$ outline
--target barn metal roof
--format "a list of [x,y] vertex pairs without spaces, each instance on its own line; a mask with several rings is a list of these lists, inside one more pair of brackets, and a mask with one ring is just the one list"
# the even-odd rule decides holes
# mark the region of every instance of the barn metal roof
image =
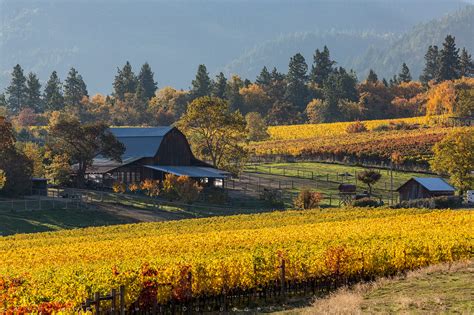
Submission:
[[161,171],[179,176],[187,176],[195,178],[228,178],[231,174],[228,172],[209,167],[191,166],[172,166],[150,165],[145,165],[145,167],[155,170]]
[[455,188],[450,185],[445,181],[441,178],[426,178],[415,177],[412,179],[416,181],[421,185],[423,186],[427,189],[431,191],[455,191]]
[[123,143],[126,149],[121,158],[140,157],[153,157],[157,152],[163,138],[167,133],[174,128],[171,126],[165,126],[161,127],[126,127],[110,128],[110,130],[121,143]]

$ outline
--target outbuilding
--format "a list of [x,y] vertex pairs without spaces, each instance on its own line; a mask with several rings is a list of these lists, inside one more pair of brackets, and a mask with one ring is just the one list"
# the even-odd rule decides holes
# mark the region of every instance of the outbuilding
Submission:
[[443,196],[453,196],[455,192],[455,188],[448,184],[444,179],[435,177],[429,178],[413,177],[397,189],[401,201],[417,199],[429,198]]

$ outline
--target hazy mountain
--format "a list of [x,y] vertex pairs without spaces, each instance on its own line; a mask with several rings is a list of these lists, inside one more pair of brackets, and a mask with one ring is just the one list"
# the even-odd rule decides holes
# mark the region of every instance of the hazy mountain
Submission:
[[70,66],[75,66],[85,79],[91,93],[100,92],[108,94],[117,68],[129,60],[137,73],[141,64],[147,61],[151,64],[160,86],[171,85],[181,88],[188,88],[199,63],[205,63],[212,74],[223,68],[253,78],[256,72],[268,60],[274,60],[276,65],[286,65],[290,54],[303,49],[309,59],[315,48],[327,44],[340,62],[354,64],[365,53],[364,48],[370,46],[380,49],[417,24],[456,10],[465,3],[457,0],[417,1],[402,0],[320,1],[275,0],[243,1],[118,1],[0,0],[0,91],[8,84],[11,70],[15,64],[20,63],[26,71],[36,71],[44,83],[53,70],[57,70],[63,81]]

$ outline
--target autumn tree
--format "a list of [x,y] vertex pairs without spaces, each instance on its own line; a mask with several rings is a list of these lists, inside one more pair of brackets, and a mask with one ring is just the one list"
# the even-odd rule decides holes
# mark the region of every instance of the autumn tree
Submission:
[[148,63],[146,63],[142,65],[140,72],[138,76],[138,84],[143,92],[144,97],[146,100],[150,100],[154,96],[157,89],[157,84],[154,79],[154,73]]
[[0,169],[0,190],[2,190],[5,185],[7,180],[6,175],[4,171]]
[[305,189],[301,191],[300,191],[296,198],[293,201],[295,207],[301,209],[313,209],[319,207],[319,205],[322,199],[322,194],[318,192],[307,190],[309,189]]
[[323,49],[321,52],[317,48],[313,57],[313,63],[310,75],[310,80],[322,87],[323,82],[328,79],[329,76],[333,70],[333,66],[337,63],[330,59],[330,55],[329,50],[325,45]]
[[153,118],[153,123],[157,125],[169,125],[173,123],[178,120],[181,115],[186,111],[187,104],[189,96],[188,92],[180,90],[177,90],[173,88],[168,86],[163,88],[158,91],[154,97],[150,100],[149,105],[148,111]]
[[31,142],[23,142],[18,145],[19,148],[23,153],[32,163],[32,176],[41,178],[45,176],[44,157],[44,148],[35,143]]
[[198,66],[198,68],[195,79],[192,81],[192,85],[191,94],[193,98],[195,98],[212,95],[211,94],[211,81],[205,65],[202,64]]
[[108,128],[108,123],[100,122],[82,124],[77,118],[67,117],[61,117],[58,121],[53,124],[48,126],[49,132],[49,141],[48,146],[54,154],[66,154],[70,157],[72,164],[77,164],[76,171],[76,185],[81,188],[84,186],[84,180],[87,167],[91,166],[94,158],[99,155],[103,157],[118,161],[121,161],[121,157],[125,149],[124,145],[118,141]]
[[44,92],[44,96],[43,98],[44,102],[45,110],[51,111],[60,110],[64,108],[64,97],[62,91],[62,84],[58,76],[56,71],[53,71],[49,79],[46,84]]
[[0,169],[4,171],[4,176],[8,179],[5,185],[1,191],[2,194],[9,196],[21,195],[30,192],[31,185],[32,163],[21,151],[16,148],[15,143],[16,141],[13,129],[11,123],[3,117],[0,117]]
[[247,139],[250,141],[260,141],[268,138],[269,136],[265,122],[260,113],[256,112],[250,112],[245,116],[246,124]]
[[45,173],[47,178],[51,180],[52,183],[61,186],[66,186],[70,184],[71,180],[71,176],[73,172],[71,165],[71,159],[67,153],[58,154],[54,154],[50,151],[46,152],[46,156],[50,161],[45,167]]
[[432,170],[439,173],[449,175],[451,183],[460,190],[460,194],[462,195],[464,191],[474,188],[474,176],[472,172],[472,167],[474,164],[474,129],[464,129],[462,130],[453,132],[437,143],[435,145],[433,149],[434,155],[431,164]]
[[373,185],[380,180],[381,176],[382,176],[380,172],[372,170],[366,170],[357,174],[357,179],[364,183],[368,186],[369,192],[368,191],[369,197],[373,194],[372,193]]
[[138,83],[138,80],[133,71],[131,64],[127,61],[122,69],[118,69],[118,73],[115,77],[113,85],[114,89],[113,95],[118,99],[123,101],[126,94],[134,94],[136,91]]
[[13,112],[13,113],[17,113],[26,106],[27,96],[27,88],[26,83],[27,79],[24,75],[23,70],[19,64],[18,64],[13,68],[11,81],[9,85],[6,90],[7,96],[7,103],[9,110]]
[[219,98],[206,96],[195,99],[189,104],[185,114],[180,119],[178,126],[187,136],[195,153],[200,157],[211,162],[214,167],[225,169],[236,173],[240,171],[247,156],[246,150],[242,145],[246,138],[245,127],[246,127],[244,118],[238,111],[232,112],[227,102]]
[[247,87],[243,87],[239,90],[239,94],[242,96],[243,102],[242,106],[240,108],[241,113],[245,115],[250,112],[258,112],[264,114],[267,112],[271,105],[271,101],[267,94],[261,86],[257,84],[251,84]]
[[41,85],[37,77],[34,73],[30,72],[27,77],[26,86],[26,97],[25,106],[32,109],[36,112],[43,112],[43,106],[41,96]]

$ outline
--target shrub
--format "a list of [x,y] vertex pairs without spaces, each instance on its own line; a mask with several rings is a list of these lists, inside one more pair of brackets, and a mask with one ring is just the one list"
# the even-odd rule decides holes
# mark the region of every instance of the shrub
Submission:
[[367,128],[364,123],[360,122],[361,121],[357,121],[347,126],[346,131],[348,133],[355,133],[366,132],[367,130]]
[[154,197],[159,195],[160,191],[159,186],[159,182],[158,180],[146,179],[145,180],[141,182],[140,187],[149,197]]
[[365,198],[358,199],[353,201],[352,205],[355,207],[378,207],[383,205],[383,202],[380,201],[380,202],[374,199],[369,198],[367,197],[363,197]]
[[179,200],[187,203],[191,203],[198,200],[202,187],[194,180],[187,176],[176,176],[171,174],[167,174],[163,183],[163,192],[166,198],[170,200],[179,199]]
[[308,190],[302,190],[298,195],[293,201],[295,207],[303,209],[310,209],[319,207],[319,205],[322,199],[322,197],[321,193]]
[[453,208],[457,208],[462,207],[462,198],[457,196],[441,196],[439,197],[418,199],[403,201],[392,207],[395,208],[421,208],[438,209]]
[[260,199],[265,201],[269,204],[275,207],[283,207],[284,205],[282,194],[281,190],[275,189],[271,189],[265,188],[261,194],[260,195]]
[[113,192],[118,193],[125,193],[126,189],[126,185],[123,183],[119,182],[115,182],[112,187]]
[[132,183],[131,185],[130,183],[128,188],[130,192],[135,192],[139,190],[140,190],[140,185],[136,184],[137,183]]

